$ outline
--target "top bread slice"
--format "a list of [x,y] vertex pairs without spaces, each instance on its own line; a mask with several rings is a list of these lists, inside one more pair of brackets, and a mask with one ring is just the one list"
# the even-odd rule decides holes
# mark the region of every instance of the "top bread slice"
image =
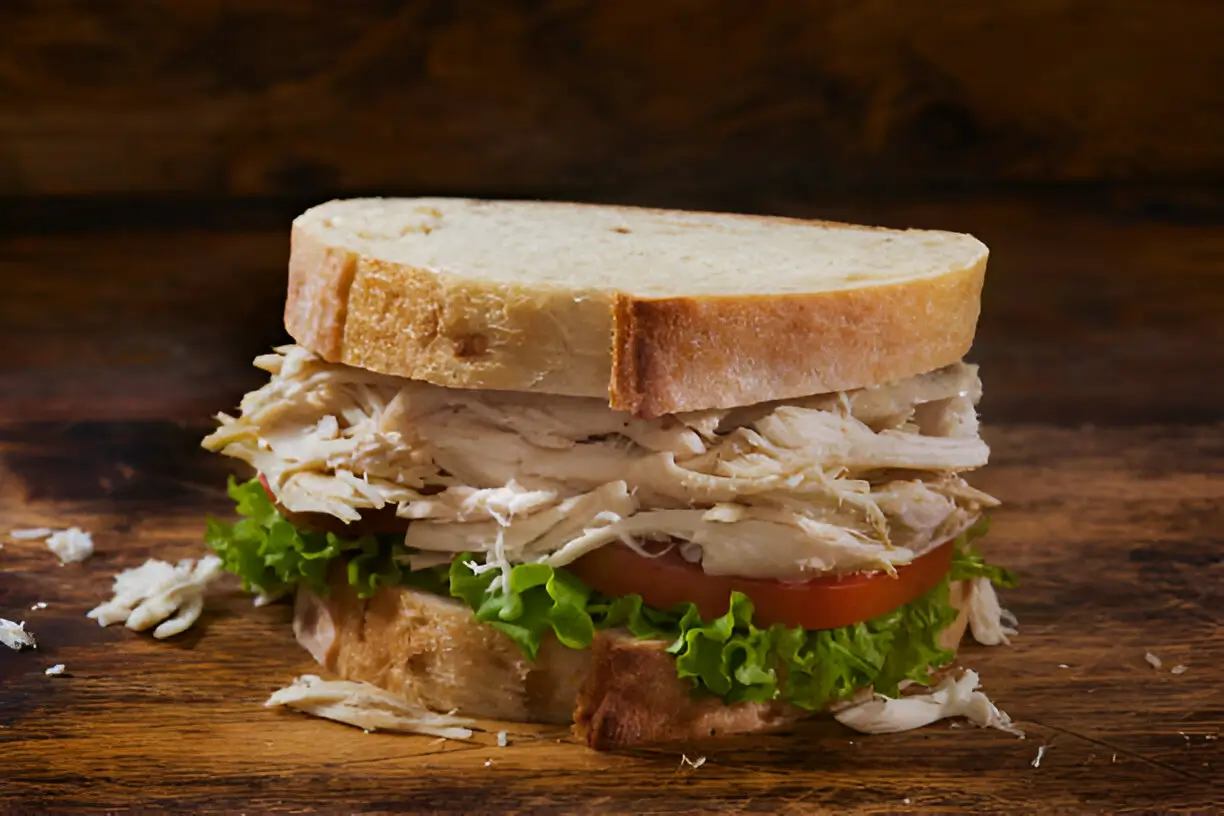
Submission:
[[784,218],[546,202],[420,198],[337,200],[310,209],[293,222],[285,326],[294,340],[327,360],[451,387],[530,391],[605,399],[613,408],[644,416],[742,405],[875,385],[932,370],[961,359],[973,344],[988,249],[972,236],[938,231],[884,229]]

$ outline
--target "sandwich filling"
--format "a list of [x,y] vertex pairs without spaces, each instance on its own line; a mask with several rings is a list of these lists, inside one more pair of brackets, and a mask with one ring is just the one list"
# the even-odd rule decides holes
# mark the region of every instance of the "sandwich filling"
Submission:
[[952,659],[937,637],[956,615],[948,600],[948,580],[974,579],[974,635],[996,642],[1003,636],[992,584],[1011,580],[967,548],[997,500],[968,484],[961,474],[985,464],[990,450],[979,435],[975,405],[982,393],[975,366],[960,363],[898,382],[844,393],[641,420],[592,399],[440,387],[327,362],[303,348],[290,345],[255,360],[270,381],[244,397],[238,417],[223,415],[203,446],[251,464],[261,478],[229,489],[245,519],[231,526],[210,521],[209,543],[249,588],[271,597],[303,584],[323,592],[330,561],[346,560],[349,580],[366,596],[385,584],[408,583],[459,598],[475,609],[477,619],[502,629],[531,657],[549,632],[567,646],[583,649],[601,627],[671,641],[679,675],[728,701],[777,699],[816,709],[868,685],[888,695],[904,680],[928,682],[930,669]]

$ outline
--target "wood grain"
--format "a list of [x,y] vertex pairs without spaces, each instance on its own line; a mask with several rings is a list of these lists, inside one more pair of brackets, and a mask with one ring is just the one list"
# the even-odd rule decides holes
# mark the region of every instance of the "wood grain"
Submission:
[[[314,666],[294,642],[285,605],[255,609],[230,581],[212,594],[203,621],[179,639],[162,642],[118,628],[101,629],[83,613],[106,596],[110,574],[149,557],[199,556],[205,513],[229,511],[220,489],[226,464],[192,448],[202,430],[166,423],[13,424],[0,431],[0,517],[3,527],[76,524],[94,531],[99,553],[84,564],[61,567],[40,542],[6,542],[0,554],[0,616],[26,620],[40,641],[39,650],[0,654],[0,746],[5,772],[0,811],[121,812],[133,808],[199,813],[382,812],[810,812],[829,809],[860,813],[939,810],[976,813],[1049,811],[1138,812],[1203,809],[1224,800],[1224,549],[1224,427],[1067,430],[1002,426],[988,432],[995,456],[977,482],[1006,500],[989,538],[993,558],[1020,571],[1024,586],[1005,598],[1022,621],[1022,634],[1008,647],[965,646],[961,662],[980,671],[987,691],[1029,731],[1027,740],[946,723],[905,735],[865,738],[826,722],[808,724],[792,734],[645,749],[608,756],[589,752],[560,729],[510,726],[511,746],[499,749],[490,733],[468,743],[436,743],[429,738],[363,734],[355,729],[260,707],[268,693]],[[680,755],[708,757],[699,770],[681,768]],[[48,679],[42,670],[59,661],[71,675]],[[1143,661],[1148,650],[1165,661],[1160,672]],[[1031,767],[1040,745],[1047,749],[1039,768]]]
[[889,2],[648,2],[584,3],[567,0],[489,4],[432,0],[346,4],[181,0],[35,3],[7,2],[0,34],[0,196],[184,193],[195,195],[318,195],[364,191],[539,195],[680,204],[708,201],[718,192],[808,195],[832,189],[1127,180],[1207,181],[1224,179],[1224,109],[1219,104],[1219,76],[1224,67],[1224,5],[1196,0],[1118,5],[1107,0]]

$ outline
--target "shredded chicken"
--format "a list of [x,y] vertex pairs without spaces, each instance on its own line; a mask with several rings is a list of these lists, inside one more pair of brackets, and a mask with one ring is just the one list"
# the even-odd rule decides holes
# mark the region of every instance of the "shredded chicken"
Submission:
[[37,528],[15,529],[10,532],[10,537],[15,540],[44,540],[48,548],[65,564],[83,561],[93,554],[94,546],[91,534],[77,527],[62,530],[55,530],[51,528]]
[[40,527],[36,528],[19,528],[11,530],[9,536],[14,540],[39,540],[44,539],[50,536],[55,532],[52,528]]
[[38,648],[33,633],[26,631],[24,622],[17,622],[6,619],[0,617],[0,644],[14,650],[20,650],[27,647],[32,648]]
[[1009,644],[1009,636],[1018,634],[1016,627],[1018,623],[1016,617],[1009,611],[1001,607],[993,585],[989,579],[984,577],[973,578],[968,603],[970,629],[975,640],[984,645]]
[[367,731],[386,730],[421,734],[459,740],[471,738],[474,721],[450,715],[435,713],[370,684],[345,681],[326,681],[315,675],[302,675],[291,685],[274,692],[264,705],[268,707],[284,706],[309,714],[354,726]]
[[160,640],[183,632],[196,622],[203,610],[205,589],[221,572],[221,560],[214,556],[206,556],[197,562],[190,559],[183,559],[176,565],[150,558],[140,567],[123,571],[114,580],[114,598],[87,613],[87,617],[97,620],[102,627],[121,622],[132,630],[141,631],[156,625],[152,635]]
[[888,698],[879,695],[835,711],[833,716],[842,724],[862,733],[880,734],[914,730],[946,718],[965,717],[978,726],[995,728],[1020,737],[1024,736],[1023,731],[1013,725],[1010,717],[994,705],[984,693],[978,690],[979,678],[976,672],[965,670],[958,679],[948,674],[933,688],[923,693]]
[[53,532],[46,540],[47,547],[65,564],[83,561],[91,556],[94,551],[94,545],[91,534],[76,527]]
[[[889,548],[851,530],[784,510],[733,505],[731,510],[710,509],[642,511],[628,518],[586,530],[548,558],[550,564],[561,566],[596,548],[618,540],[669,539],[685,541],[700,548],[702,566],[708,574],[761,578],[775,577],[778,563],[791,564],[802,572],[890,570],[913,559],[913,551],[903,548]],[[761,558],[761,541],[770,543],[768,558]],[[719,518],[720,513],[732,516],[724,521]]]
[[981,393],[975,366],[959,364],[885,386],[724,411],[706,411],[642,421],[596,400],[516,392],[450,389],[326,362],[301,347],[287,346],[255,361],[272,375],[267,385],[244,396],[239,417],[219,415],[220,425],[203,446],[246,461],[264,475],[281,505],[292,512],[319,512],[353,523],[367,510],[393,506],[398,516],[411,520],[406,545],[432,553],[499,550],[509,560],[547,559],[559,565],[612,541],[679,540],[707,572],[785,579],[869,569],[890,571],[958,535],[996,500],[968,485],[959,474],[986,464],[989,450],[978,434],[975,404]]

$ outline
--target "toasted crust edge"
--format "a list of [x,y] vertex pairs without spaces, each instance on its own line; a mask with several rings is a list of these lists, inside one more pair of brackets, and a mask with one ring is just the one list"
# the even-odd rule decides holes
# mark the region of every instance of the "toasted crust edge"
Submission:
[[962,359],[972,345],[978,320],[987,259],[984,254],[975,265],[936,277],[834,292],[751,298],[685,298],[642,301],[618,294],[614,306],[614,336],[610,406],[647,418],[684,411],[723,408],[879,384],[929,371]]
[[[405,587],[383,589],[370,600],[359,600],[342,575],[334,576],[326,599],[300,588],[296,601],[294,630],[298,640],[326,669],[348,680],[369,682],[434,709],[493,719],[561,724],[572,721],[575,735],[595,750],[615,750],[642,744],[781,730],[814,713],[779,702],[724,704],[715,698],[694,699],[676,675],[673,660],[660,641],[641,641],[613,632],[600,632],[589,650],[568,650],[553,639],[546,640],[535,663],[527,661],[505,635],[475,621],[470,609],[456,601]],[[960,614],[940,639],[945,648],[956,649],[968,625],[968,595],[973,589],[970,581],[952,583],[950,597]]]
[[[308,213],[293,223],[284,325],[294,340],[327,360],[450,387],[531,391],[605,399],[611,407],[646,417],[684,411],[726,407],[874,385],[932,370],[960,360],[973,344],[989,250],[968,267],[908,281],[811,294],[639,299],[620,293],[533,289],[449,277],[435,270],[383,261],[331,244],[311,232]],[[868,230],[879,228],[816,220],[770,217],[777,221]],[[728,218],[759,219],[766,216],[719,214]]]
[[347,322],[349,297],[359,258],[357,254],[343,248],[327,246],[294,229],[291,236],[288,284],[284,318],[286,328],[293,337],[326,360],[337,361],[343,356],[343,329]]

